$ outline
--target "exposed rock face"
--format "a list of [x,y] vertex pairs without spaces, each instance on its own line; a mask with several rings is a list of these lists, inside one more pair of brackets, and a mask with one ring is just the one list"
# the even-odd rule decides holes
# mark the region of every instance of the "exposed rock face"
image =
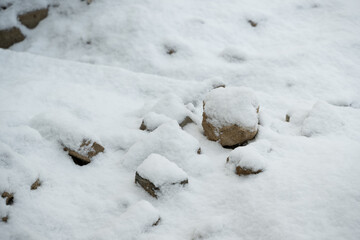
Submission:
[[83,140],[82,144],[81,144],[79,149],[77,151],[65,147],[64,150],[68,152],[68,153],[76,164],[82,166],[87,164],[91,162],[91,158],[95,156],[99,153],[104,151],[104,147],[97,143],[90,140]]
[[3,197],[1,198],[6,198],[6,205],[12,205],[14,202],[14,195],[13,193],[3,192],[1,196]]
[[35,10],[33,11],[27,12],[18,16],[19,21],[28,28],[31,29],[35,28],[39,23],[41,21],[48,16],[48,8],[44,8],[42,9]]
[[261,170],[259,170],[255,171],[251,169],[241,168],[243,167],[237,166],[235,171],[237,175],[241,176],[244,175],[257,174],[261,172],[263,171]]
[[41,187],[41,183],[39,179],[37,179],[31,186],[31,190],[36,190],[40,185]]
[[14,44],[22,41],[26,38],[25,37],[22,33],[19,28],[15,27],[12,27],[12,28],[0,30],[0,48],[8,48]]
[[203,102],[203,119],[202,124],[205,136],[210,140],[215,141],[219,141],[222,146],[227,147],[235,147],[241,145],[254,138],[258,131],[258,116],[259,106],[256,98],[253,92],[247,88],[218,88],[211,91]]
[[253,131],[243,128],[235,124],[228,126],[221,127],[220,129],[215,127],[210,123],[207,120],[207,116],[205,112],[203,114],[203,119],[202,124],[205,134],[209,140],[215,141],[219,140],[221,145],[225,147],[229,147],[233,148],[240,145],[245,143],[247,141],[252,139],[256,136],[257,132],[257,129]]
[[150,181],[144,178],[142,178],[136,171],[135,179],[135,183],[137,183],[141,186],[142,186],[145,191],[146,191],[152,196],[156,198],[157,198],[156,190],[157,191],[161,190],[157,187]]

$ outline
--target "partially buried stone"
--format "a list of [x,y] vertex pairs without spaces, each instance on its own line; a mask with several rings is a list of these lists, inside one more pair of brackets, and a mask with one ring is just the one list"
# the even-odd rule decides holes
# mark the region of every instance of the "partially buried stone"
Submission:
[[40,185],[41,187],[41,183],[39,179],[37,179],[31,186],[31,190],[36,190]]
[[42,9],[35,10],[33,11],[27,12],[18,16],[19,21],[28,28],[31,29],[35,28],[40,22],[41,21],[48,16],[48,8],[44,8]]
[[4,48],[4,49],[8,48],[14,44],[22,41],[26,38],[25,37],[22,33],[19,28],[15,27],[10,28],[1,30],[0,31],[0,48]]
[[9,217],[8,216],[4,216],[3,218],[2,216],[2,221],[6,223],[7,222]]
[[99,153],[104,151],[104,147],[97,143],[90,140],[83,140],[82,144],[81,144],[79,149],[75,151],[66,147],[64,149],[72,158],[74,162],[78,165],[82,166],[87,164],[91,162],[91,158],[95,156]]
[[5,192],[7,191],[3,192],[1,196],[3,197],[1,198],[6,198],[6,205],[12,205],[14,202],[14,195],[13,193]]
[[146,191],[153,197],[158,198],[158,192],[161,191],[161,188],[177,184],[183,185],[188,184],[187,174],[180,168],[174,163],[170,161],[164,157],[158,154],[152,154],[147,158],[146,158],[142,164],[138,167],[135,176],[135,183],[137,183]]

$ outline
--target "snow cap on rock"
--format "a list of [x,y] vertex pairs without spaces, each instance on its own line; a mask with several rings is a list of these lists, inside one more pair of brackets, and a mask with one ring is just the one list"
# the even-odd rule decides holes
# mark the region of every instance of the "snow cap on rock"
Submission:
[[146,158],[142,164],[137,168],[137,172],[142,177],[150,181],[157,187],[167,184],[179,183],[187,179],[187,174],[180,168],[174,163],[170,161],[164,157],[158,154],[152,154]]

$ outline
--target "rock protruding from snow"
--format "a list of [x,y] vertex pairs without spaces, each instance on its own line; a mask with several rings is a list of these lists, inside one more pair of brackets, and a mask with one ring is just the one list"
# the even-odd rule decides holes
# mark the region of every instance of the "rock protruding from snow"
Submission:
[[240,145],[252,139],[256,136],[258,129],[258,117],[259,105],[256,97],[254,93],[251,89],[243,87],[232,87],[230,88],[218,88],[211,91],[205,98],[203,108],[204,108],[202,125],[204,129],[205,134],[209,140],[219,141],[222,146],[229,147]]
[[6,205],[12,205],[14,201],[14,194],[12,193],[6,192],[6,191],[2,193],[1,197],[5,199],[6,203]]
[[257,174],[265,170],[266,164],[265,158],[257,151],[257,149],[250,145],[243,147],[239,147],[232,151],[227,159],[227,163],[233,166],[235,166],[235,172],[236,174],[241,176],[242,175]]
[[135,182],[139,184],[153,197],[157,198],[157,192],[160,191],[163,186],[168,185],[173,185],[177,184],[184,185],[188,183],[188,177],[186,173],[174,163],[170,161],[164,157],[158,154],[152,154],[146,158],[142,164],[138,167],[136,171]]
[[48,16],[48,8],[41,8],[43,9],[39,9],[24,13],[18,16],[19,21],[28,28],[31,29],[35,28],[40,22],[41,21]]
[[89,140],[83,140],[81,145],[80,146],[77,150],[70,149],[66,147],[64,149],[72,158],[74,162],[75,163],[81,166],[87,164],[91,162],[91,158],[95,156],[99,153],[104,151],[104,147],[97,143],[93,141]]
[[41,186],[41,182],[40,179],[38,179],[31,185],[30,189],[33,190],[35,190],[39,187]]
[[194,157],[198,156],[197,152],[200,146],[199,142],[193,137],[181,129],[176,121],[173,120],[162,125],[129,148],[127,152],[124,156],[123,164],[126,166],[135,170],[142,162],[145,159],[152,153],[160,154],[176,164],[186,171],[192,167],[194,163],[193,164]]
[[0,48],[8,48],[14,44],[22,41],[26,38],[25,37],[22,33],[20,29],[16,27],[11,27],[13,28],[9,28],[0,30]]
[[150,112],[146,115],[143,120],[140,129],[143,130],[147,130],[151,131],[155,129],[163,123],[167,122],[171,119],[178,121],[179,126],[183,128],[185,126],[190,123],[194,123],[193,118],[194,118],[193,114],[184,104],[183,100],[178,96],[174,94],[168,94],[161,98],[153,107]]

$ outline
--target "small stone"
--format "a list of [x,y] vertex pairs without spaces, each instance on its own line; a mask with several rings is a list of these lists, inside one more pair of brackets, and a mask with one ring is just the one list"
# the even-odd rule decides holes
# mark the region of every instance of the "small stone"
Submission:
[[251,20],[248,20],[248,22],[252,27],[256,27],[258,24],[258,23]]
[[7,222],[9,217],[7,216],[3,217],[2,216],[2,221],[6,223]]
[[6,49],[13,45],[14,44],[22,41],[26,38],[25,37],[22,33],[19,28],[15,27],[10,28],[1,30],[0,31],[0,48],[2,48]]
[[235,172],[236,170],[236,174],[240,176],[244,175],[257,174],[261,172],[262,172],[262,170],[254,171],[250,169],[243,168],[239,166],[237,166]]
[[200,148],[196,151],[198,152],[196,153],[200,155],[202,152],[201,148]]
[[286,114],[285,120],[286,122],[290,122],[290,115]]
[[151,225],[153,226],[157,226],[161,220],[160,216],[156,222]]
[[31,186],[31,190],[36,190],[40,185],[41,187],[41,183],[39,179],[37,179]]
[[188,116],[186,116],[184,120],[180,123],[179,124],[181,128],[184,128],[187,124],[194,123],[194,121]]
[[35,28],[40,22],[48,16],[48,8],[42,8],[44,9],[40,9],[24,13],[25,14],[18,15],[18,18],[20,22],[28,28],[31,29]]
[[167,52],[165,52],[169,55],[175,54],[177,51],[173,48],[167,48]]
[[[64,149],[65,152],[66,150],[76,164],[82,166],[87,164],[91,162],[91,158],[95,156],[99,153],[104,151],[104,147],[97,143],[90,140],[83,140],[82,144],[81,144],[79,149],[77,151],[70,149],[66,147]],[[91,142],[93,144],[90,146]]]
[[6,192],[3,192],[1,196],[2,198],[6,198],[6,205],[12,205],[14,202],[14,195],[15,194],[11,193],[4,191]]

